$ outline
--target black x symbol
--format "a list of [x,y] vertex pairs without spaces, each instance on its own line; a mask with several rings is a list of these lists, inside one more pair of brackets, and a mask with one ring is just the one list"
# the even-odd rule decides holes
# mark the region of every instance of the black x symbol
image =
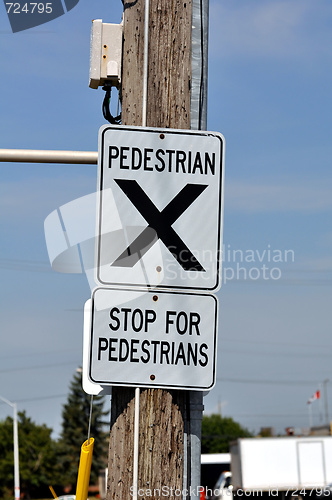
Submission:
[[187,184],[170,202],[161,212],[156,207],[140,186],[135,180],[119,179],[114,180],[149,224],[142,232],[113,263],[112,266],[125,267],[133,267],[155,242],[155,235],[162,241],[186,272],[190,270],[202,271],[206,271],[171,226],[207,187],[207,185]]

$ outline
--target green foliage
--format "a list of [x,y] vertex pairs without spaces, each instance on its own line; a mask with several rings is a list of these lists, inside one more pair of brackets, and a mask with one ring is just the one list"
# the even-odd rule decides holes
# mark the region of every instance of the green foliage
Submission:
[[[75,375],[70,385],[70,390],[67,401],[63,408],[62,417],[62,432],[58,443],[51,438],[52,430],[45,425],[37,425],[22,411],[18,416],[19,458],[21,491],[27,498],[44,496],[50,498],[49,485],[54,486],[58,494],[62,494],[62,488],[67,485],[72,485],[72,490],[75,492],[81,447],[88,435],[88,428],[90,409],[90,396],[83,391],[80,373]],[[13,429],[13,418],[7,417],[5,421],[0,421],[0,499],[13,498],[14,476]],[[103,420],[107,412],[103,411],[104,398],[94,396],[91,427],[91,437],[95,438],[90,480],[90,484],[97,484],[99,471],[107,466],[108,440],[109,433],[103,431]]]
[[[59,442],[59,454],[58,473],[61,478],[63,486],[72,484],[73,490],[76,485],[81,446],[87,440],[90,409],[90,396],[83,391],[81,374],[76,373],[70,385],[70,390],[67,401],[63,408],[62,417],[62,430]],[[104,402],[104,398],[99,396],[94,396],[90,436],[95,438],[90,480],[90,484],[97,484],[98,478],[99,470],[105,468],[107,463],[108,445],[108,433],[103,432],[103,419],[107,413],[103,410]]]
[[[52,483],[56,461],[56,446],[51,437],[52,430],[45,425],[37,425],[27,416],[25,412],[19,412],[18,419],[19,459],[21,491],[25,493],[28,497],[35,494],[40,491],[47,488]],[[9,490],[13,491],[14,475],[13,436],[13,422],[12,418],[8,417],[5,421],[0,422],[0,491],[3,499]]]
[[3,490],[5,486],[13,488],[14,477],[14,473],[13,469],[14,465],[13,440],[13,422],[12,418],[8,417],[5,421],[0,421],[0,482],[1,488],[0,490],[3,495]]
[[246,429],[242,427],[230,417],[222,417],[216,413],[209,416],[203,416],[202,425],[202,453],[218,453],[229,452],[229,446],[230,442],[235,440],[240,437],[250,437],[251,433]]

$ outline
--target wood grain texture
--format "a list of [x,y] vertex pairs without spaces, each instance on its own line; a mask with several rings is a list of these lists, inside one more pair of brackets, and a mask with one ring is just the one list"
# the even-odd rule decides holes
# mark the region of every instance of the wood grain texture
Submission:
[[148,107],[147,122],[150,126],[170,128],[190,129],[190,93],[191,71],[191,41],[192,9],[191,0],[155,0],[150,2],[149,58],[148,95]]
[[[184,428],[186,417],[186,393],[182,391],[169,391],[158,389],[150,389],[142,392],[140,401],[144,409],[140,423],[139,488],[150,489],[154,492],[153,499],[166,498],[163,494],[163,488],[183,490],[184,442]],[[162,494],[157,494],[159,489]]]
[[134,389],[122,388],[116,388],[112,389],[111,422],[109,447],[108,470],[107,499],[130,499],[130,487],[132,486],[133,470],[133,443],[134,403]]
[[[150,0],[147,126],[167,128],[190,129],[191,38],[192,10],[191,0]],[[187,424],[187,403],[188,395],[186,391],[170,391],[159,389],[141,390],[140,403],[139,475],[138,488],[157,490],[163,487],[183,490],[184,443],[184,430]],[[114,387],[112,397],[111,423],[109,453],[109,469],[107,493],[107,500],[119,499],[126,500],[132,499],[133,459],[134,412],[134,389]],[[126,0],[124,6],[124,31],[122,89],[122,124],[142,126],[142,117],[144,34],[144,0]],[[139,498],[165,499],[165,495],[154,494],[152,497],[148,495]]]
[[121,103],[122,125],[131,125],[142,126],[142,108],[143,88],[142,84],[143,76],[144,42],[144,14],[145,4],[144,0],[139,0],[131,2],[125,2],[124,9],[123,29],[124,35],[123,46]]

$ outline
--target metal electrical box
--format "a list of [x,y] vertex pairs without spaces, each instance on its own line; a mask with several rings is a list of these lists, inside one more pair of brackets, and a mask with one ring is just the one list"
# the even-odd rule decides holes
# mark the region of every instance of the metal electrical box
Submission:
[[123,25],[119,24],[104,23],[99,19],[92,21],[90,49],[90,64],[89,87],[96,89],[100,86],[102,86],[107,82],[119,89],[121,78],[122,46]]

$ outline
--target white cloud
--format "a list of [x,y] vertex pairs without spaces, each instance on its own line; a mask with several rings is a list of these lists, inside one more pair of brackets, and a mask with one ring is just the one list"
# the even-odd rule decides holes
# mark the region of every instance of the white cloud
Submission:
[[[327,273],[332,273],[332,258],[329,254],[328,256],[313,256],[309,258],[307,257],[301,259],[297,262],[298,268],[294,270],[302,273],[306,272],[307,273],[323,273],[323,277],[327,279],[331,279],[332,275]],[[330,251],[330,248],[327,248],[326,251]]]
[[228,181],[225,193],[226,198],[225,205],[228,210],[251,213],[270,212],[289,212],[308,213],[332,210],[331,186],[326,183],[320,185],[316,183],[308,185],[303,184],[299,185],[297,181],[292,180],[288,182],[250,182]]

